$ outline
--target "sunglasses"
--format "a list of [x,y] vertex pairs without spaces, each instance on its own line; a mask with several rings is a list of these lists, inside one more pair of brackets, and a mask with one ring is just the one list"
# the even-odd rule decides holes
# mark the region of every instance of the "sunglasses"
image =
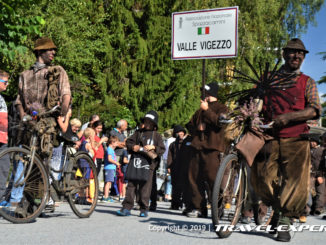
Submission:
[[4,85],[8,85],[8,81],[7,81],[0,79],[0,82],[4,83]]

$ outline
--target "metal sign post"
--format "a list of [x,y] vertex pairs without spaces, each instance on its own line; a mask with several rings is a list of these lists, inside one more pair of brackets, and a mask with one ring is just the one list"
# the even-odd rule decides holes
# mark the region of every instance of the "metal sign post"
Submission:
[[206,59],[203,59],[202,64],[202,100],[206,99],[205,98],[205,92],[206,76],[206,66],[205,62],[206,64]]

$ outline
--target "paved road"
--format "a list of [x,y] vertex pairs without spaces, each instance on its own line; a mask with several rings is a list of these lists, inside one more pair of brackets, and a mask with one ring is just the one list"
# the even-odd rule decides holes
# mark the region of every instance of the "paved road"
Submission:
[[[179,245],[184,244],[188,245],[219,244],[223,243],[240,245],[243,244],[281,244],[273,239],[274,237],[264,232],[234,232],[228,239],[218,239],[216,235],[212,230],[210,218],[188,218],[182,215],[177,211],[173,211],[169,210],[169,203],[159,202],[159,206],[157,212],[151,212],[148,218],[142,218],[138,217],[139,211],[133,210],[132,216],[126,217],[119,217],[114,214],[121,207],[121,203],[99,203],[93,215],[88,219],[80,219],[75,216],[70,209],[68,204],[60,204],[55,213],[46,215],[46,218],[38,218],[35,223],[27,224],[12,224],[0,218],[0,244],[107,244],[122,244],[161,245],[174,244]],[[305,231],[303,232],[296,232],[292,240],[292,244],[312,245],[313,244],[325,244],[326,236],[326,231],[321,233]],[[322,220],[321,217],[308,217],[307,224],[326,225],[326,220]]]

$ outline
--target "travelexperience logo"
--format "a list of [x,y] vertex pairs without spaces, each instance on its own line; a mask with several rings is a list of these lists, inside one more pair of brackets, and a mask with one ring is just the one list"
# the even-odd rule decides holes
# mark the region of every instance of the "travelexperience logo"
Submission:
[[[274,231],[271,225],[259,225],[255,226],[249,225],[216,225],[215,227],[215,231],[218,232],[220,231],[225,232],[229,231],[234,232],[270,232]],[[276,229],[279,233],[280,231],[299,232],[307,231],[314,232],[325,232],[326,230],[326,225],[289,225],[291,226],[283,225],[279,225]]]

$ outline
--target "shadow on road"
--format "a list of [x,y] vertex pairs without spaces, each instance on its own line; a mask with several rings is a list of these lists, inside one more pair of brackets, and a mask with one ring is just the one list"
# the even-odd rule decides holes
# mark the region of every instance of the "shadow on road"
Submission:
[[71,216],[71,214],[69,213],[59,212],[61,213],[41,213],[41,215],[37,218],[49,218],[58,217],[67,216]]

